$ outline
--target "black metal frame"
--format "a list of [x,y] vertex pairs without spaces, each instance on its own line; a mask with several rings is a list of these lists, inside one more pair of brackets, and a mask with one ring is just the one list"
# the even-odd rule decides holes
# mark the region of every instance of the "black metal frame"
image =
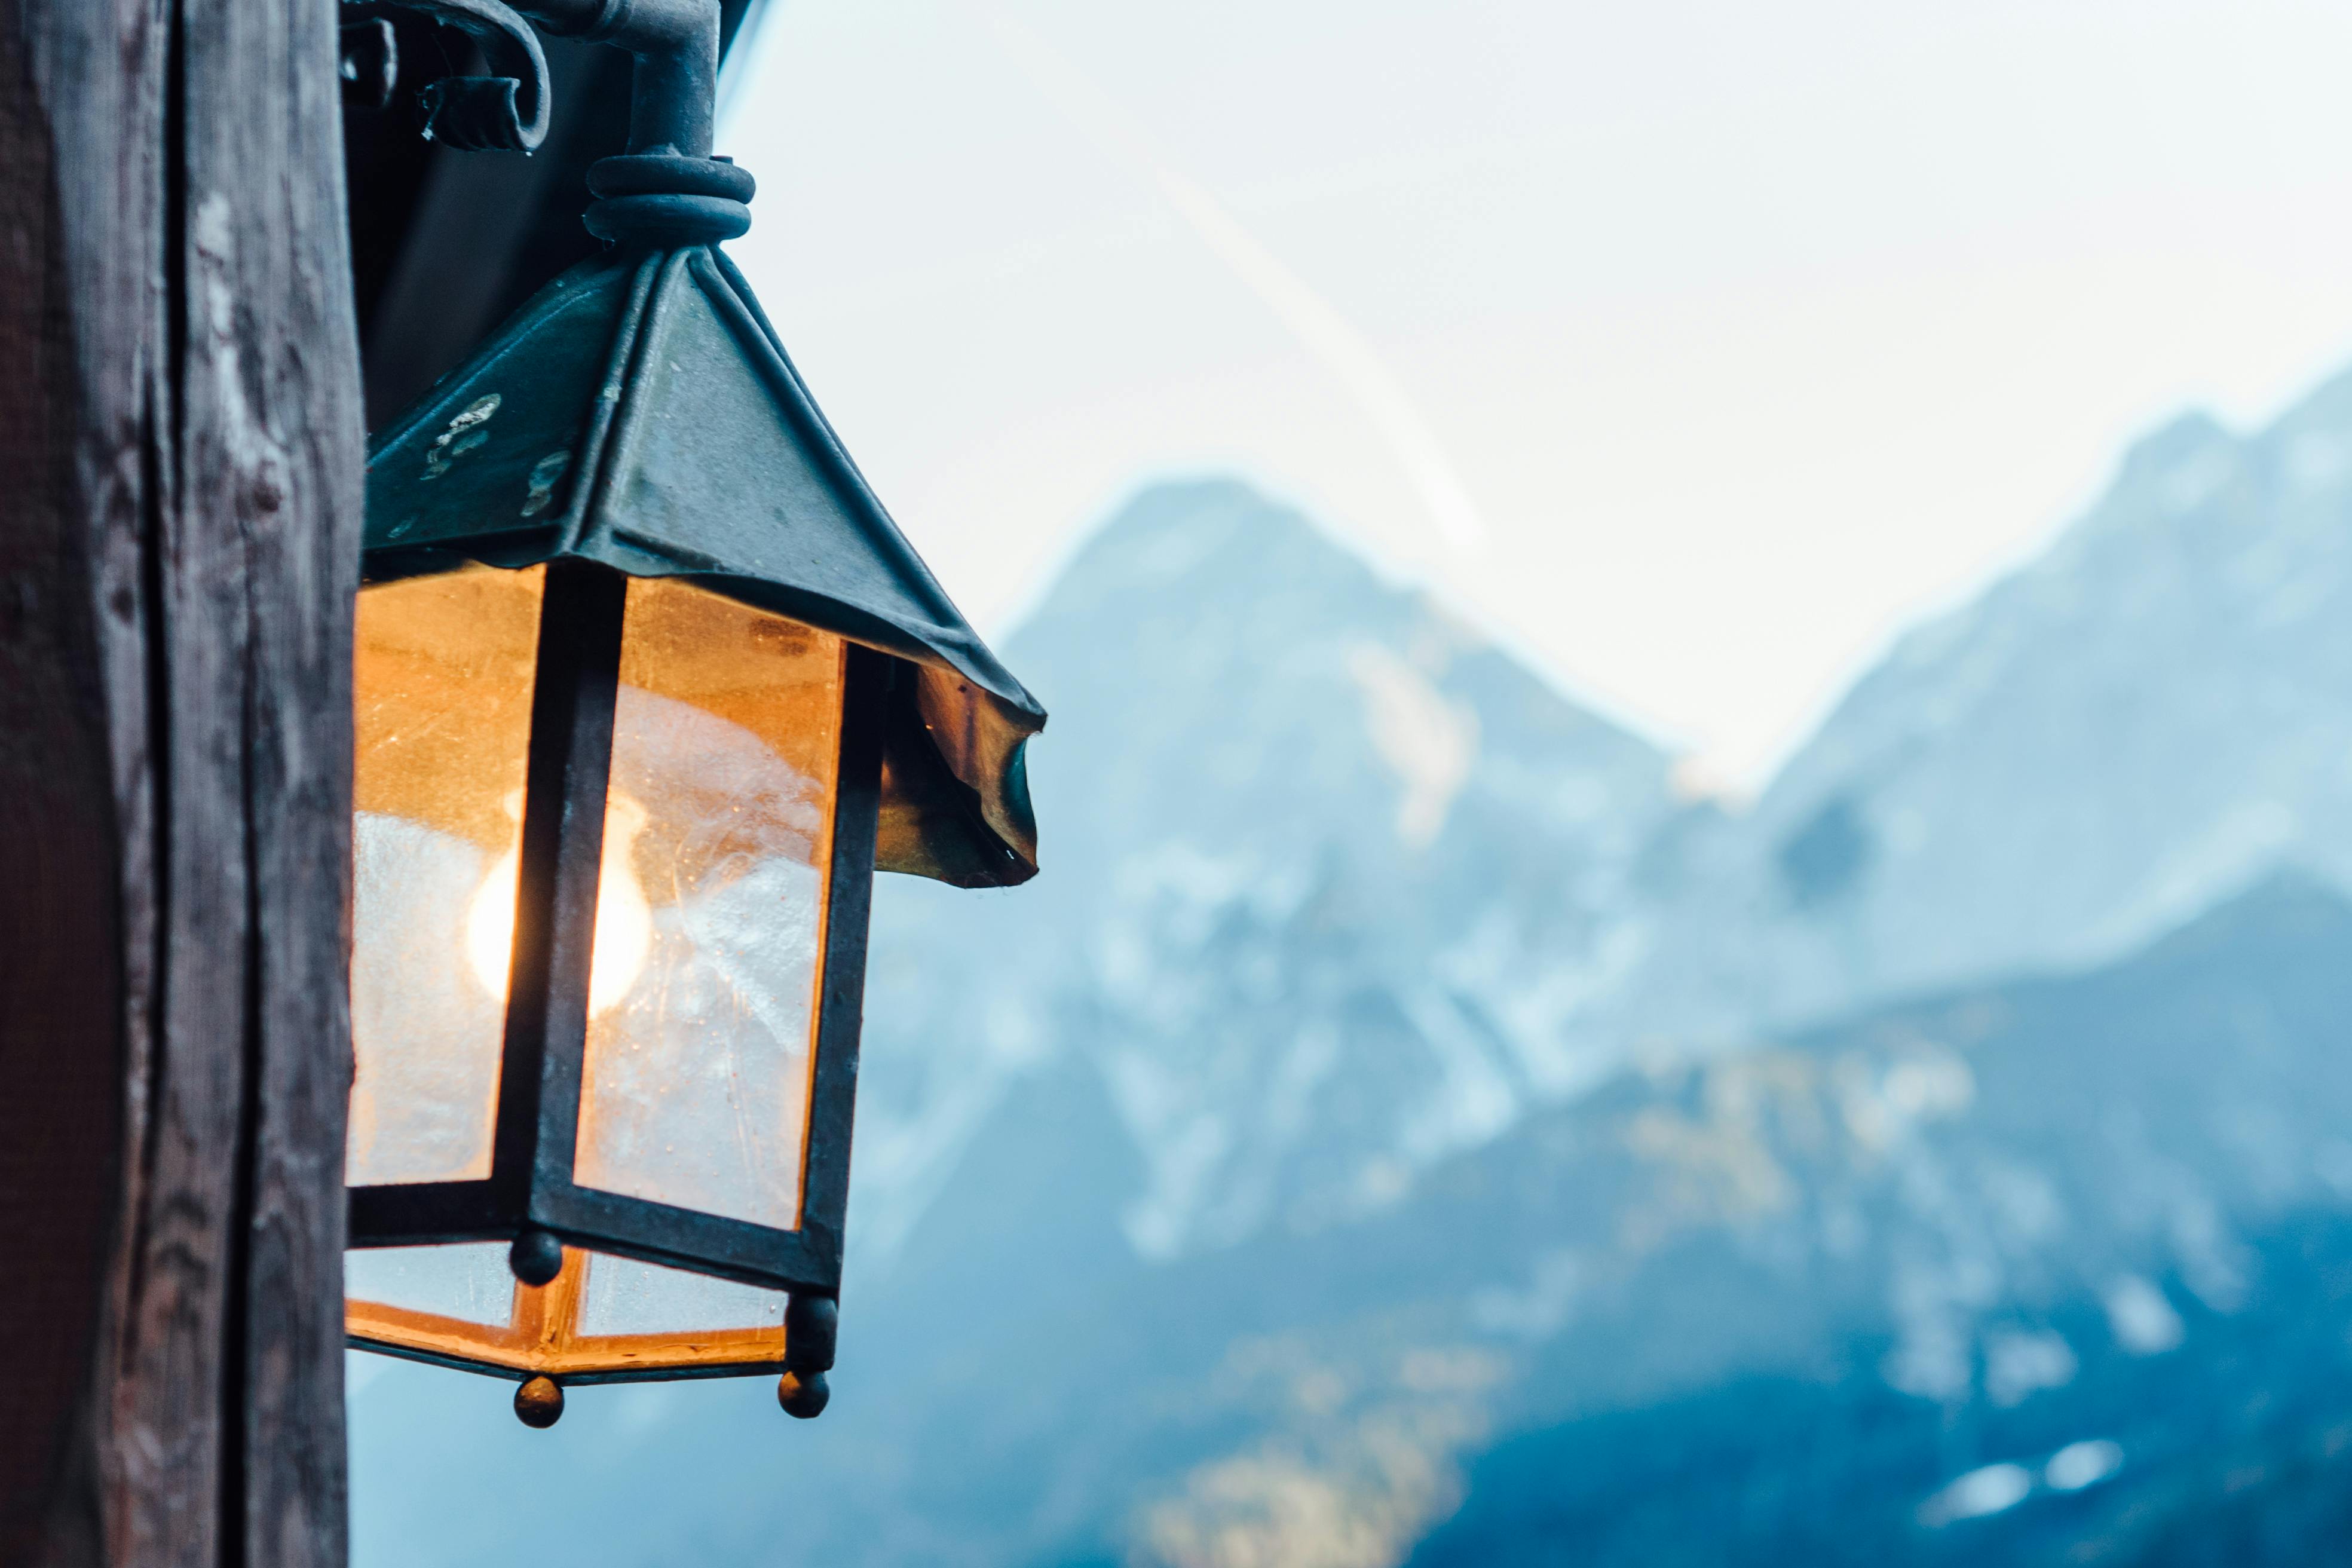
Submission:
[[847,645],[829,874],[798,1228],[787,1230],[580,1185],[573,1179],[587,1025],[589,979],[627,576],[596,563],[565,557],[548,563],[538,650],[520,859],[517,921],[489,1177],[483,1181],[377,1184],[350,1188],[350,1245],[355,1248],[509,1239],[537,1228],[572,1245],[756,1285],[834,1299],[838,1293],[886,718],[895,660],[857,644]]

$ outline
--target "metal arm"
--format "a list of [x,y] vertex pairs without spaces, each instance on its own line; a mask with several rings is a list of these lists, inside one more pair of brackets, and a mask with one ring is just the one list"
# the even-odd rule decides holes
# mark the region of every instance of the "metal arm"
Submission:
[[631,154],[664,153],[704,159],[711,154],[720,30],[719,0],[528,0],[520,10],[553,35],[604,43],[625,50],[635,57],[628,148]]
[[593,234],[622,245],[669,247],[714,243],[746,232],[751,176],[711,154],[721,21],[720,0],[526,0],[518,9],[497,0],[342,0],[345,18],[373,17],[388,7],[414,10],[473,34],[497,69],[503,65],[512,75],[443,78],[425,88],[426,135],[467,150],[532,151],[546,134],[549,90],[545,63],[531,22],[553,35],[611,45],[635,56],[627,152],[592,165],[588,183],[598,198],[583,217]]
[[707,158],[711,154],[720,28],[720,0],[530,0],[517,7],[497,0],[342,0],[341,16],[352,23],[400,8],[425,16],[473,36],[490,65],[489,75],[443,77],[423,89],[427,137],[463,150],[533,152],[546,134],[550,97],[547,67],[531,21],[552,35],[609,44],[635,57],[627,152]]

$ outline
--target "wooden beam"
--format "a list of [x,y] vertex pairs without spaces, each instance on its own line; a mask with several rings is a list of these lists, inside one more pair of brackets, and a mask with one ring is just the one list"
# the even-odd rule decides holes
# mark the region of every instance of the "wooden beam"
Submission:
[[362,435],[341,189],[333,5],[326,0],[0,0],[0,1562],[58,1568],[333,1568],[345,1555],[341,1264],[350,818],[350,609],[356,571]]

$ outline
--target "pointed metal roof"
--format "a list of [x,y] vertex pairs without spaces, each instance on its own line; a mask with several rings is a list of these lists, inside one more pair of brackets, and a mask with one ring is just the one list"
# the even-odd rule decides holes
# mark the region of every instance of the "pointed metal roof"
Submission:
[[879,866],[965,886],[1013,885],[1035,873],[1035,835],[1021,748],[1045,722],[1044,709],[982,644],[888,516],[824,419],[738,270],[714,247],[620,253],[584,263],[549,284],[488,342],[371,444],[364,573],[373,581],[448,568],[454,556],[511,568],[567,556],[599,562],[635,576],[675,576],[863,643],[905,660],[886,742]]

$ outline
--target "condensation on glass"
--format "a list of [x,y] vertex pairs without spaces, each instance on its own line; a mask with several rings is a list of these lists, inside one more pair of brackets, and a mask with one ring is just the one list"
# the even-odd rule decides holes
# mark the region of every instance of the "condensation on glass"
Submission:
[[[843,640],[683,584],[637,578],[628,584],[595,925],[574,1179],[583,1185],[788,1229],[799,1225],[844,689]],[[476,569],[368,587],[361,595],[354,674],[358,729],[353,1019],[359,1066],[352,1103],[350,1179],[354,1185],[488,1178],[517,907],[517,872],[543,570]],[[411,1354],[583,1379],[781,1363],[786,1294],[606,1255],[566,1249],[563,1270],[543,1289],[516,1283],[502,1242],[356,1250],[346,1255],[347,1328],[352,1340]]]
[[813,1034],[824,936],[845,655],[841,638],[677,582],[638,579],[628,584],[575,1164],[579,1184],[784,1229],[799,1225]]
[[346,1294],[402,1314],[443,1318],[467,1324],[503,1329],[513,1319],[515,1284],[505,1244],[491,1242],[351,1251],[345,1257]]
[[590,1255],[574,1331],[583,1339],[689,1333],[721,1328],[745,1330],[781,1329],[789,1297],[778,1291],[608,1255]]
[[346,1254],[347,1329],[352,1339],[416,1355],[580,1381],[780,1365],[784,1358],[786,1294],[606,1255],[566,1248],[562,1272],[544,1288],[520,1285],[509,1270],[505,1243],[360,1250]]
[[505,943],[510,940],[543,572],[473,569],[368,586],[358,597],[354,655],[355,729],[354,932],[351,997],[356,1063],[347,1154],[352,1185],[485,1179],[488,1175],[507,990]]

